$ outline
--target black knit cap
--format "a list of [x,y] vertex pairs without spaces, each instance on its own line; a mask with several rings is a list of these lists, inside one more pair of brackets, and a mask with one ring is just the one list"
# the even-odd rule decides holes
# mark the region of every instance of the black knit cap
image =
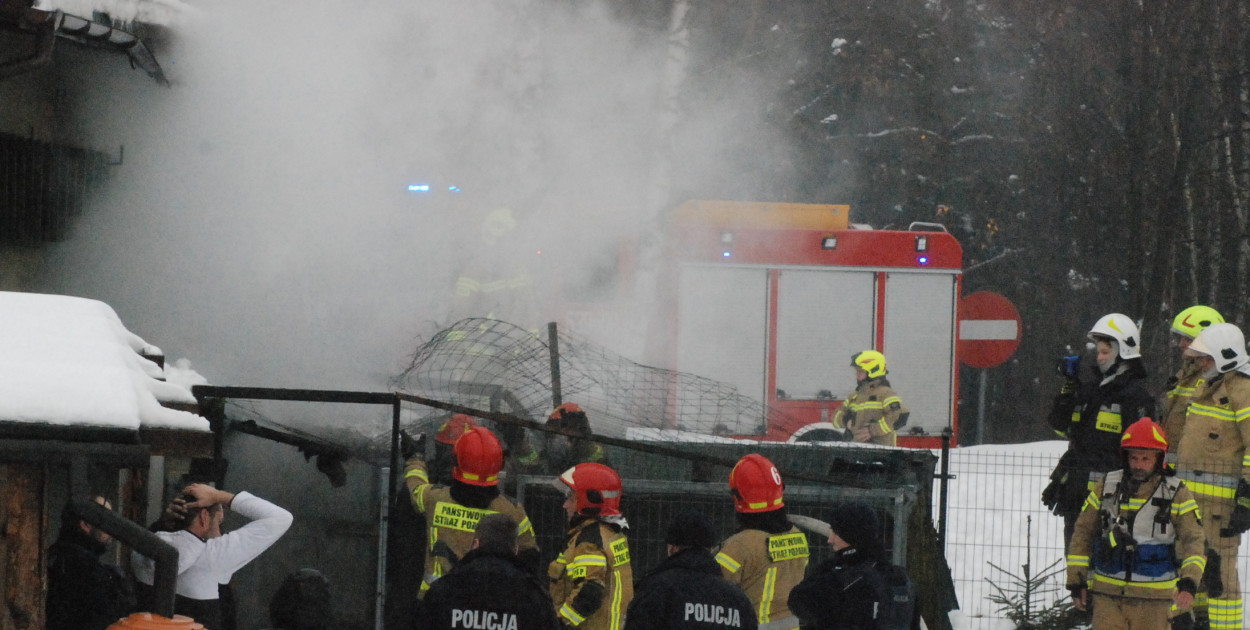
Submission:
[[719,542],[713,522],[705,513],[694,510],[686,510],[674,518],[670,522],[666,532],[665,543],[679,547],[695,547],[712,548]]
[[851,546],[860,551],[875,555],[881,551],[880,526],[875,512],[869,505],[859,502],[837,503],[833,508],[829,518],[829,522],[834,533]]

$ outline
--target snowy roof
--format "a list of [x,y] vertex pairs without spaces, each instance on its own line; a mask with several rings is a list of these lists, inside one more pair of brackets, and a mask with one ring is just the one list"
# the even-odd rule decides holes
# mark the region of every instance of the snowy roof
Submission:
[[76,297],[28,293],[0,292],[0,422],[8,422],[137,430],[146,428],[209,431],[208,420],[192,413],[163,407],[160,402],[194,405],[196,401],[186,387],[163,381],[162,367],[140,354],[161,355],[161,351],[126,329],[113,309],[103,302]]
[[138,22],[163,26],[172,26],[198,13],[195,8],[179,0],[37,0],[34,5],[37,9],[48,11],[59,10],[69,14],[91,19],[94,13],[99,12],[105,13],[115,20],[126,23]]

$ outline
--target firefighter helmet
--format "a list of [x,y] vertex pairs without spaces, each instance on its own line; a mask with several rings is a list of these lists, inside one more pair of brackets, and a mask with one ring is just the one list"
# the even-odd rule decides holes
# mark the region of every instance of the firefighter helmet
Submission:
[[1126,359],[1140,358],[1140,333],[1136,324],[1128,316],[1118,313],[1111,313],[1100,318],[1090,330],[1088,335],[1091,339],[1108,338],[1117,342],[1119,349],[1119,359]]
[[588,418],[584,410],[576,403],[566,402],[555,408],[549,416],[547,425],[557,428],[570,429],[585,435],[591,434]]
[[1236,325],[1227,323],[1217,323],[1208,327],[1195,338],[1186,353],[1192,355],[1200,354],[1212,357],[1219,372],[1224,373],[1246,367],[1250,360],[1247,354],[1246,345],[1243,333]]
[[493,433],[482,427],[473,426],[466,429],[464,433],[456,442],[454,448],[456,463],[453,469],[453,477],[458,481],[477,486],[493,486],[498,484],[498,475],[503,466],[503,451],[499,441]]
[[472,417],[465,414],[455,414],[441,426],[435,437],[438,442],[450,445],[455,445],[457,441],[469,428],[478,426]]
[[851,359],[851,366],[866,372],[869,378],[877,378],[883,376],[887,373],[886,364],[886,360],[883,354],[874,350],[866,350],[853,355]]
[[773,511],[784,507],[783,493],[784,483],[775,465],[762,455],[752,453],[741,458],[730,473],[729,484],[734,500],[735,511],[746,513],[753,513]]
[[1162,428],[1150,418],[1144,417],[1135,422],[1126,429],[1121,438],[1121,449],[1128,449],[1133,448],[1140,449],[1148,449],[1166,452],[1168,444]]
[[620,514],[620,501],[622,494],[622,482],[616,471],[606,465],[595,463],[581,463],[565,471],[558,479],[571,491],[574,498],[576,513],[586,516],[611,516]]
[[1185,309],[1176,315],[1172,323],[1172,332],[1193,339],[1205,329],[1213,324],[1224,323],[1224,319],[1220,313],[1211,307],[1202,305],[1196,305]]

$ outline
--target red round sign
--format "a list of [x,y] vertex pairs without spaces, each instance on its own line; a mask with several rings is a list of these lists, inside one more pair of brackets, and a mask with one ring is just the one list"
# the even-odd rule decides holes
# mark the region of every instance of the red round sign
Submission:
[[959,325],[957,347],[960,361],[966,365],[977,368],[987,368],[999,365],[1011,357],[1019,345],[1021,326],[1020,316],[1013,303],[1003,296],[993,292],[981,291],[963,297],[959,304]]

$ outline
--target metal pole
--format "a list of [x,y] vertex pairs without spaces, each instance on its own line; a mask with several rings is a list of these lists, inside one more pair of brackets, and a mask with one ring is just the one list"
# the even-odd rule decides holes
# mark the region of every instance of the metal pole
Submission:
[[560,368],[557,326],[556,322],[549,322],[548,327],[552,396],[552,408],[559,407],[562,403]]
[[948,485],[951,478],[949,474],[949,465],[950,445],[952,434],[950,427],[942,431],[942,448],[939,489],[939,511],[940,517],[938,535],[938,546],[945,557],[945,548],[948,508]]
[[380,495],[379,524],[379,539],[377,555],[377,565],[375,603],[375,630],[384,630],[384,615],[386,595],[387,553],[387,545],[389,525],[389,511],[392,503],[390,499],[394,494],[394,478],[391,467],[382,467],[379,472],[380,478],[378,489]]
[[984,443],[984,431],[986,420],[985,414],[986,402],[987,378],[987,369],[981,369],[979,377],[978,409],[977,435],[975,444],[979,445]]

